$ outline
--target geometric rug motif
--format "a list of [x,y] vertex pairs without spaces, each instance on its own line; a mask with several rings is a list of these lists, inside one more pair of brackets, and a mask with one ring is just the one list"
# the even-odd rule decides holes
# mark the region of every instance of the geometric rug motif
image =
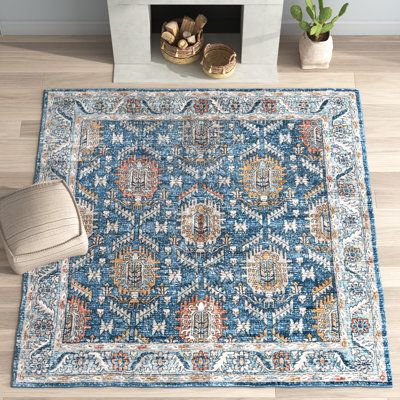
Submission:
[[89,252],[85,256],[68,259],[25,274],[14,364],[13,385],[19,387],[74,386],[341,386],[389,386],[391,382],[382,293],[379,275],[372,205],[359,96],[356,90],[54,90],[46,91],[35,180],[40,182],[62,177],[74,193],[89,237]]

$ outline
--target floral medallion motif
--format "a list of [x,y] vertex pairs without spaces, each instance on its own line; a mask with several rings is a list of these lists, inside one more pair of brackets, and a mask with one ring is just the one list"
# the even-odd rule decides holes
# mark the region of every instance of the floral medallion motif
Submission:
[[299,131],[301,135],[301,138],[308,151],[312,155],[319,156],[323,149],[323,141],[322,130],[321,126],[320,121],[316,120],[304,120],[299,126]]
[[203,371],[208,369],[209,365],[209,358],[208,353],[202,352],[204,351],[198,351],[200,352],[194,354],[192,361],[194,370]]
[[264,99],[262,104],[263,110],[267,113],[275,113],[277,110],[277,103],[275,99]]
[[141,109],[141,103],[139,99],[133,98],[129,98],[131,99],[127,99],[126,104],[126,112],[133,114],[135,113],[139,113]]
[[[179,327],[179,336],[186,342],[216,342],[223,334],[224,330],[226,327],[224,324],[226,312],[218,302],[207,296],[205,299],[200,300],[196,297],[183,303],[180,308],[178,315]],[[205,365],[205,358],[200,364]],[[196,364],[200,363],[197,359]],[[204,357],[204,353],[200,356]]]
[[188,243],[194,244],[200,248],[204,247],[205,244],[213,244],[220,235],[221,233],[221,226],[223,219],[219,207],[213,202],[208,200],[204,202],[193,201],[187,205],[184,205],[181,210],[181,234]]
[[316,315],[316,327],[319,337],[324,341],[339,341],[339,319],[337,309],[337,301],[332,294],[324,297],[320,300],[317,303],[315,311]]
[[209,110],[209,100],[205,99],[199,99],[194,101],[194,109],[197,114],[204,114],[208,112]]
[[136,155],[121,162],[118,173],[117,172],[118,178],[117,183],[124,197],[142,199],[151,199],[157,189],[159,182],[158,183],[159,173],[158,164],[154,161],[145,157],[137,157]]
[[330,242],[331,238],[331,225],[329,211],[329,204],[325,201],[321,202],[320,201],[310,207],[309,215],[310,223],[310,231],[312,235],[315,239],[317,243],[326,243]]
[[100,143],[101,139],[101,124],[97,121],[87,120],[83,120],[81,127],[81,144],[80,142],[82,154],[89,154],[93,153]]
[[128,369],[129,359],[128,354],[121,351],[117,352],[119,353],[113,353],[112,358],[113,369],[119,372],[122,372]]
[[138,294],[148,294],[156,282],[157,262],[152,254],[143,248],[139,248],[139,250],[134,250],[131,248],[126,248],[118,253],[114,260],[111,273],[114,283],[122,295],[129,295],[132,301],[137,301]]
[[277,199],[283,189],[284,181],[284,167],[280,165],[278,161],[269,156],[261,158],[257,156],[248,160],[247,160],[242,168],[243,184],[245,190],[250,198],[260,199],[262,201],[266,201],[272,199]]
[[79,212],[83,222],[87,236],[89,237],[92,235],[94,227],[94,212],[93,205],[90,203],[82,199],[78,201]]
[[290,354],[286,352],[282,351],[280,351],[273,354],[273,362],[275,369],[279,370],[281,372],[286,372],[290,370]]
[[352,332],[356,334],[365,334],[369,332],[370,324],[369,325],[369,320],[366,318],[359,317],[357,318],[352,318],[351,325]]
[[278,252],[271,249],[269,251],[261,249],[249,255],[246,263],[247,275],[247,280],[251,288],[256,292],[264,294],[278,292],[283,292],[288,283],[288,269],[287,260],[280,254]]
[[196,120],[183,121],[182,132],[182,144],[189,156],[194,158],[198,162],[204,162],[207,155],[212,155],[219,145],[221,140],[221,134],[222,128],[221,123],[217,121],[201,120],[196,119]]
[[79,343],[85,336],[86,330],[90,328],[89,324],[91,319],[90,315],[90,311],[86,307],[86,303],[78,297],[72,296],[68,301],[65,323],[64,334],[64,341],[68,343]]

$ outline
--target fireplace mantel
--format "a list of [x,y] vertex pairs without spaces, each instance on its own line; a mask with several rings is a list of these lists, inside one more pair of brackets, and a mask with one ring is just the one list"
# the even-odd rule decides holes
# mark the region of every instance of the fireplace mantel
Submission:
[[[227,5],[242,5],[242,23],[241,34],[221,34],[215,35],[205,32],[206,42],[223,41],[232,45],[239,54],[239,62],[235,73],[226,83],[239,83],[266,84],[276,81],[277,58],[281,23],[283,0],[108,0],[108,6],[114,58],[114,82],[139,83],[179,83],[202,84],[214,82],[203,74],[198,63],[183,66],[169,63],[162,58],[159,47],[159,35],[151,36],[151,5]],[[218,80],[219,85],[225,83]]]

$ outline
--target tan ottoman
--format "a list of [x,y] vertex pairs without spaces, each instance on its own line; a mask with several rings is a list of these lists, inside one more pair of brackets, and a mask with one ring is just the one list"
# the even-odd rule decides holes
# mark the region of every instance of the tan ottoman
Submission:
[[47,182],[33,185],[0,199],[0,238],[4,244],[6,255],[12,268],[16,273],[21,274],[40,266],[69,257],[86,254],[88,247],[88,239],[74,198],[64,181],[60,180]]

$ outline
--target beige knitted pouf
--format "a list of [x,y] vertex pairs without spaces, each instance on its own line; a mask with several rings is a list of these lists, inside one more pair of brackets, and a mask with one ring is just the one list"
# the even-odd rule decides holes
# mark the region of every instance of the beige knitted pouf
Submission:
[[39,266],[66,258],[85,254],[88,249],[88,239],[74,197],[63,180],[55,180],[31,186],[0,199],[0,237],[3,243],[8,260],[12,268],[16,273],[21,274]]

